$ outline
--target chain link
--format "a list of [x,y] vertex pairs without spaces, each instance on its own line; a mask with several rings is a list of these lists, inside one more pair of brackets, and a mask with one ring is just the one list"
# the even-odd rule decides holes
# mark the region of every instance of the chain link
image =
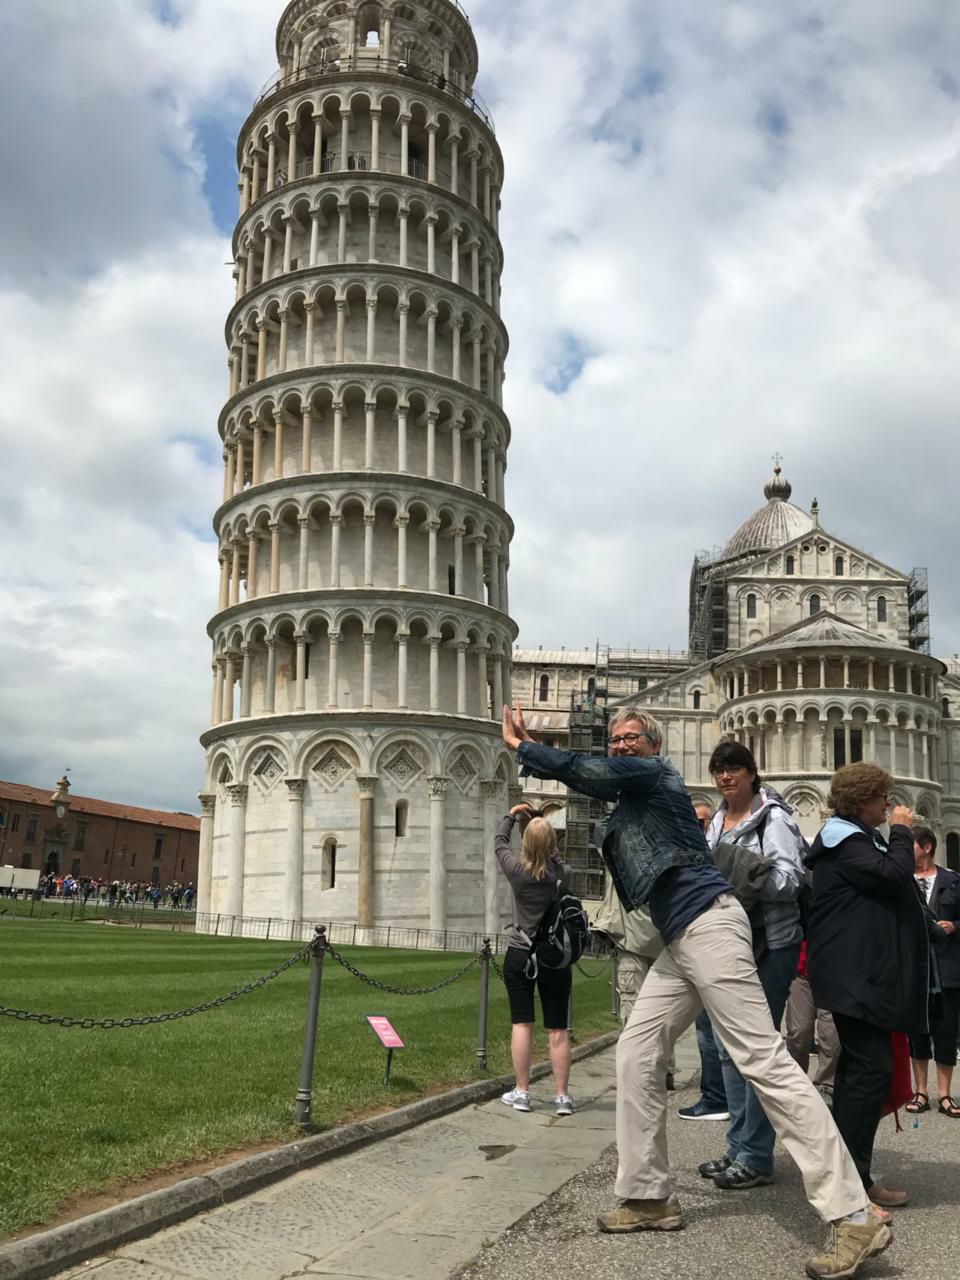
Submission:
[[575,962],[577,970],[587,979],[592,980],[609,973],[609,965],[604,965],[595,973],[588,973],[581,965],[579,961]]
[[220,1007],[242,996],[253,992],[279,976],[295,964],[310,957],[314,944],[312,942],[268,973],[229,993],[198,1005],[175,1011],[140,1017],[115,1018],[77,1018],[33,1012],[0,1006],[0,1015],[26,1022],[36,1022],[46,1025],[57,1025],[69,1028],[73,1027],[107,1029],[122,1027],[141,1026],[169,1022]]
[[495,972],[501,980],[504,980],[504,975],[491,950],[489,957],[490,963]]
[[416,988],[395,987],[381,982],[362,972],[331,946],[327,945],[324,951],[355,977],[377,989],[394,995],[416,995],[433,993],[457,981],[479,963],[481,958],[479,953],[453,975],[431,986]]

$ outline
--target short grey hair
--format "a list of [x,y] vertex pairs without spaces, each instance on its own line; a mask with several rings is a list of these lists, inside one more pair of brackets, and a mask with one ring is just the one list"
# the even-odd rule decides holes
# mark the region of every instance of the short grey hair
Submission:
[[635,706],[626,706],[617,709],[614,713],[608,727],[611,734],[617,725],[630,721],[636,722],[658,752],[662,744],[663,736],[661,725],[652,715]]

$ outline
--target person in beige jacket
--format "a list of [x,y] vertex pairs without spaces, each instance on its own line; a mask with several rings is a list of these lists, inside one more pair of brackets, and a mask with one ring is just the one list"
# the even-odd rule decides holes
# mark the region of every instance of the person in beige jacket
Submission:
[[[626,1025],[644,980],[652,964],[662,949],[662,941],[647,910],[643,908],[629,912],[623,908],[610,876],[605,876],[606,885],[604,897],[591,926],[594,933],[602,933],[611,940],[616,952],[616,985],[621,1028]],[[667,1069],[667,1090],[674,1089],[675,1062],[672,1054]]]

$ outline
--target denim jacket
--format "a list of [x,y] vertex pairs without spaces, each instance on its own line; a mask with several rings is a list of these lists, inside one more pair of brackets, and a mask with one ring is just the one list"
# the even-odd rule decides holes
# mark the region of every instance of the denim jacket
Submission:
[[596,799],[616,803],[608,819],[602,853],[621,901],[628,912],[647,904],[654,882],[671,867],[707,865],[713,861],[682,779],[670,761],[660,756],[640,757],[633,756],[603,757],[557,750],[541,744],[522,741],[517,750],[522,775],[557,779],[573,789]]

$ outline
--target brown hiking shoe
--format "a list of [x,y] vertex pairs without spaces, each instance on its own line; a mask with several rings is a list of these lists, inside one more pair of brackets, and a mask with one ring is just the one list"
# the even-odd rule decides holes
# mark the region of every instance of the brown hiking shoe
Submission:
[[806,1265],[806,1274],[814,1280],[841,1280],[854,1275],[864,1261],[881,1253],[892,1241],[892,1231],[868,1208],[866,1224],[856,1224],[846,1219],[832,1223],[824,1252],[810,1259]]
[[677,1199],[672,1196],[665,1200],[653,1199],[628,1199],[623,1201],[618,1208],[598,1216],[597,1223],[600,1232],[617,1233],[651,1230],[667,1231],[680,1229],[684,1225],[681,1207]]

